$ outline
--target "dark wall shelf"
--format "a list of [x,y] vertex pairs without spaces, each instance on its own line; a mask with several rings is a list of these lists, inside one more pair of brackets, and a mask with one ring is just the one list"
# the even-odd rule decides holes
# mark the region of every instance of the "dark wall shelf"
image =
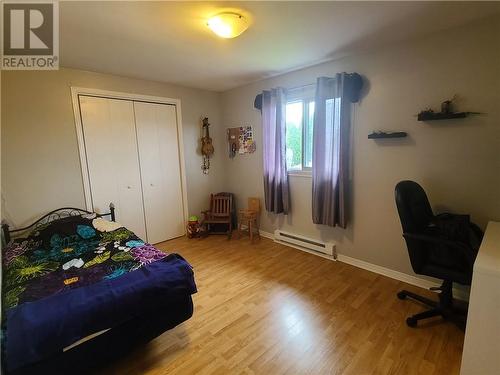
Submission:
[[407,137],[407,133],[405,132],[374,132],[368,135],[368,139],[379,139],[398,138],[402,138]]
[[449,119],[464,118],[471,114],[476,114],[473,112],[462,112],[450,113],[446,113],[438,112],[440,113],[428,112],[422,112],[418,114],[418,121],[425,121],[442,120]]

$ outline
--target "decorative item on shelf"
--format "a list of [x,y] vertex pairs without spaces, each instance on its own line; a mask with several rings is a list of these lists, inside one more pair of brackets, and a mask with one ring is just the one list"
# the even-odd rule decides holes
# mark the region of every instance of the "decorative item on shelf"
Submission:
[[197,216],[194,215],[189,217],[187,225],[187,237],[190,238],[196,238],[200,236],[201,230],[200,224]]
[[388,132],[378,131],[376,132],[372,132],[372,133],[368,135],[368,139],[378,139],[397,138],[402,138],[407,137],[407,133],[405,132]]
[[229,157],[233,159],[236,154],[243,154],[252,153],[256,151],[256,146],[253,135],[253,130],[251,126],[244,126],[240,127],[228,128],[227,130],[229,149]]
[[456,95],[455,95],[449,100],[445,100],[445,101],[441,103],[441,113],[445,113],[449,114],[453,112],[453,101],[456,100]]
[[204,174],[208,174],[210,166],[210,158],[214,152],[214,147],[212,143],[212,139],[210,137],[209,132],[209,128],[210,124],[208,122],[208,118],[205,117],[202,121],[202,128],[201,147],[201,151],[203,158],[202,170]]
[[456,101],[457,97],[455,94],[452,98],[441,103],[441,112],[435,112],[431,108],[421,111],[417,116],[418,121],[425,121],[440,120],[449,119],[464,118],[472,114],[481,114],[478,112],[454,112],[454,101]]

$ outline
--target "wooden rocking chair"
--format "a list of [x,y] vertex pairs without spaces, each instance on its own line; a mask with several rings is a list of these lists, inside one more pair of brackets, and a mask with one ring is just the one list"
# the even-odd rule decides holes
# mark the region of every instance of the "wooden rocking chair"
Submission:
[[[201,211],[204,216],[200,224],[204,227],[206,235],[211,234],[227,234],[229,240],[232,234],[232,195],[225,193],[220,193],[216,194],[211,194],[210,199],[210,209],[206,211]],[[216,232],[210,231],[210,224],[225,224],[229,227],[227,232]]]

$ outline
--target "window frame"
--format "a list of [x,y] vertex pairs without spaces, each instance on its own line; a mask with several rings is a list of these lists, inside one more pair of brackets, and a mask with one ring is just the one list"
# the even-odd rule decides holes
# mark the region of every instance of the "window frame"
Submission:
[[[309,107],[311,102],[315,102],[314,90],[299,89],[297,93],[289,94],[287,96],[286,105],[298,102],[302,102],[302,120],[301,118],[302,134],[301,147],[302,151],[301,160],[301,169],[287,169],[287,174],[289,175],[303,177],[312,177],[312,166],[310,167],[306,166],[306,143],[308,138],[307,133],[308,128],[314,124],[308,124],[309,114],[310,114]],[[311,145],[311,161],[313,151]]]

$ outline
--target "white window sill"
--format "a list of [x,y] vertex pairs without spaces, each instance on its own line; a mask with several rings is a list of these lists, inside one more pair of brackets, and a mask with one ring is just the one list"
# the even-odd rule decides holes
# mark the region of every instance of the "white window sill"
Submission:
[[308,170],[292,170],[287,172],[289,177],[290,176],[297,177],[312,178],[312,171]]

